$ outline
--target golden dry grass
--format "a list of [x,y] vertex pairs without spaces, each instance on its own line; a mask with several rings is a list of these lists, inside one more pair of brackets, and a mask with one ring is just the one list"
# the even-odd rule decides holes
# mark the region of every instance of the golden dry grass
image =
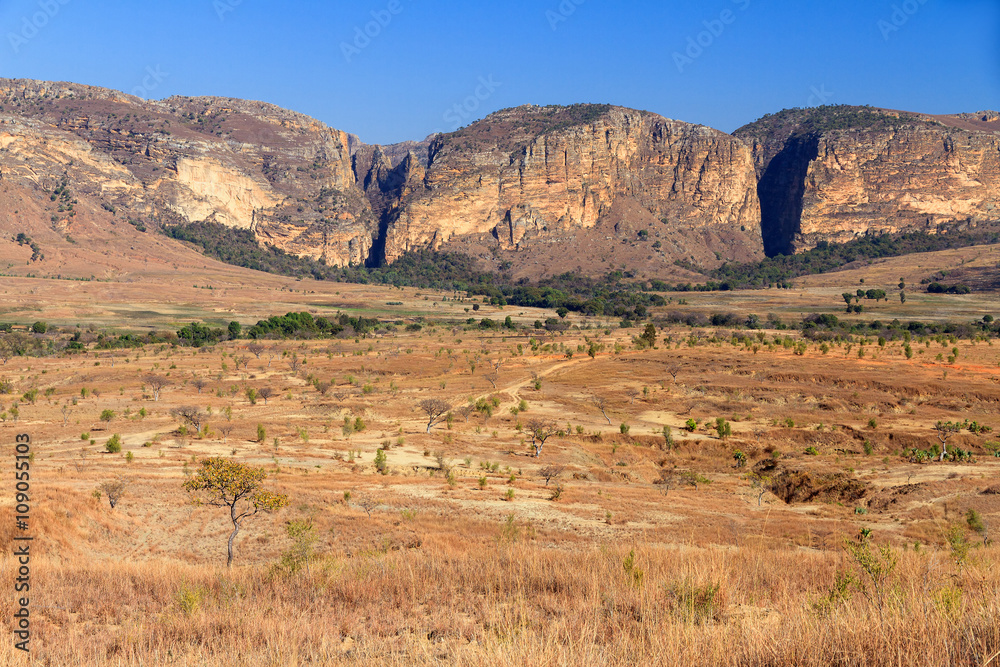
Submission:
[[[558,334],[530,330],[508,334],[463,328],[466,306],[413,290],[317,285],[322,294],[270,277],[250,292],[251,274],[234,272],[229,306],[221,292],[185,286],[185,312],[140,285],[92,283],[68,292],[64,281],[12,279],[3,308],[73,329],[100,300],[99,326],[129,308],[152,312],[147,324],[163,330],[197,312],[245,321],[302,306],[323,314],[341,308],[426,315],[425,328],[371,338],[272,342],[276,353],[255,358],[242,340],[200,350],[156,345],[128,352],[13,358],[0,368],[14,391],[0,397],[0,460],[12,460],[14,434],[28,431],[34,440],[33,664],[151,665],[435,664],[985,665],[1000,648],[997,552],[966,526],[969,509],[1000,526],[1000,461],[990,453],[994,436],[961,433],[950,442],[974,452],[974,462],[915,464],[903,452],[935,443],[935,421],[966,418],[995,427],[1000,391],[997,346],[984,341],[914,340],[915,358],[907,360],[899,343],[835,346],[825,353],[813,343],[799,356],[781,340],[792,332],[768,330],[756,351],[718,329],[663,329],[657,350],[634,351],[630,331],[576,318],[585,328]],[[289,508],[252,521],[238,537],[235,568],[224,568],[228,522],[218,509],[192,506],[180,485],[201,458],[220,454],[269,470],[268,488],[290,494]],[[864,576],[843,547],[863,526],[900,558],[882,613],[861,591],[825,605],[839,572]],[[745,472],[773,460],[798,474],[844,476],[866,486],[859,500],[830,495],[788,504],[769,492],[759,502]],[[276,565],[291,546],[285,525],[308,517],[318,537],[307,571],[289,574]],[[691,309],[747,309],[747,299],[778,304],[785,295],[772,293],[691,295]],[[3,581],[11,581],[12,486],[8,480],[0,497]],[[416,404],[424,398],[441,398],[454,406],[454,421],[427,431]],[[549,419],[562,429],[534,459],[524,427],[530,418]],[[206,434],[185,433],[171,410],[188,404],[210,412]],[[798,312],[823,311],[830,285],[816,285],[788,302]],[[132,480],[116,510],[91,492],[119,474]],[[946,536],[957,527],[971,546],[967,562],[957,564]],[[541,313],[510,307],[476,314],[530,323]],[[459,412],[471,400],[494,397],[499,403],[492,415]],[[157,402],[142,379],[151,372],[171,378]],[[734,435],[722,440],[710,426],[718,416],[731,421]],[[268,404],[247,400],[246,388],[273,388]],[[9,644],[0,647],[0,664],[26,664]],[[387,450],[388,474],[378,475],[372,462],[378,448]],[[505,359],[494,388],[485,376],[489,360]],[[548,486],[538,472],[550,463],[565,468]],[[103,453],[112,434],[123,436],[122,455]],[[362,432],[345,433],[344,418],[366,422]],[[735,468],[734,449],[748,456],[748,468]],[[593,360],[584,351],[594,341],[604,346]],[[662,427],[670,426],[676,447],[666,447]],[[664,476],[698,486],[656,484]],[[13,612],[9,594],[0,605],[8,620]],[[689,417],[700,422],[692,434],[682,428]],[[38,388],[35,404],[19,396]],[[938,359],[958,347],[957,361]],[[607,420],[593,402],[604,397]],[[312,380],[332,384],[321,393]],[[8,411],[20,403],[16,424]]]

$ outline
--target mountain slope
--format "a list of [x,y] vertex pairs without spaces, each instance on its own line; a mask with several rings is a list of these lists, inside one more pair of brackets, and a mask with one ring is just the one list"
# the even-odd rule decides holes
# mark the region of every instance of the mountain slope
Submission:
[[[721,258],[745,260],[760,256],[761,246],[754,171],[749,151],[731,136],[705,127],[669,120],[654,114],[605,105],[578,105],[571,107],[521,107],[499,111],[455,133],[440,136],[431,144],[426,168],[413,152],[396,167],[392,179],[367,176],[369,198],[384,198],[388,188],[394,189],[394,205],[383,209],[385,234],[384,261],[390,262],[407,251],[428,247],[447,248],[477,241],[481,253],[525,266],[556,245],[570,252],[585,241],[592,257],[576,256],[576,261],[596,266],[612,246],[639,243],[640,264],[668,264],[675,259],[696,259],[709,265]],[[384,174],[387,167],[381,160],[369,172]]]
[[811,248],[821,241],[844,242],[865,234],[960,229],[997,219],[1000,202],[1000,129],[995,111],[951,116],[930,116],[862,107],[839,106],[789,110],[769,115],[734,132],[752,148],[758,172],[764,243],[768,255],[788,254]]

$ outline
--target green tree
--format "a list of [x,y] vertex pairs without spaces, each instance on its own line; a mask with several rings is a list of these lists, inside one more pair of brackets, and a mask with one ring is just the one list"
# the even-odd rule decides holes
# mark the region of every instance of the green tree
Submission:
[[308,571],[309,562],[314,558],[315,545],[319,537],[313,525],[312,518],[291,520],[286,526],[287,535],[293,542],[292,547],[281,555],[281,565],[291,574],[295,574],[305,567]]
[[228,332],[230,339],[238,339],[240,336],[242,331],[242,327],[240,323],[235,321],[231,321],[228,326]]
[[643,332],[638,338],[643,342],[645,347],[653,348],[655,344],[657,336],[656,327],[651,323],[647,323]]
[[46,333],[48,327],[47,323],[41,321],[37,321],[32,324],[32,331],[38,334],[42,334]]
[[287,505],[288,500],[287,495],[273,493],[262,488],[267,473],[262,469],[235,462],[221,457],[214,457],[202,461],[202,467],[194,477],[184,482],[183,486],[186,491],[195,495],[196,501],[201,504],[228,509],[233,528],[228,540],[227,568],[231,566],[233,558],[233,545],[236,537],[246,520],[261,512],[270,512]]
[[378,472],[384,475],[388,473],[387,462],[387,456],[384,450],[380,448],[376,452],[374,460],[374,464]]
[[958,422],[947,421],[947,422],[938,421],[935,425],[935,429],[938,437],[942,445],[942,449],[939,460],[942,462],[947,454],[947,440],[953,435],[957,433],[962,429],[963,425]]

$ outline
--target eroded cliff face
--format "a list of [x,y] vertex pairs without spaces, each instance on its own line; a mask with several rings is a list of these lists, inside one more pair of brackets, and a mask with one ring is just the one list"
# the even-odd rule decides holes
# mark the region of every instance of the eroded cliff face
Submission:
[[[589,229],[611,219],[616,202],[628,201],[642,212],[635,221],[641,227],[660,226],[691,236],[691,244],[669,249],[672,256],[687,259],[692,252],[704,252],[700,231],[727,232],[731,242],[716,247],[724,259],[748,259],[761,253],[760,218],[752,156],[743,143],[710,128],[669,120],[657,115],[615,107],[580,106],[576,107],[521,107],[498,112],[458,132],[438,138],[429,148],[429,164],[425,170],[412,152],[390,186],[398,190],[398,201],[386,211],[384,257],[378,258],[389,263],[411,249],[441,248],[457,237],[491,235],[498,249],[508,254],[522,252],[568,232]],[[366,192],[383,197],[384,191],[370,187],[383,178],[367,178]]]
[[[259,241],[333,265],[390,263],[409,250],[450,248],[523,263],[524,275],[537,276],[535,250],[574,257],[580,271],[597,273],[625,261],[669,267],[676,258],[711,265],[729,259],[747,260],[761,256],[759,209],[751,154],[742,143],[720,132],[642,112],[608,106],[522,107],[499,112],[462,130],[429,141],[384,147],[366,145],[309,117],[263,103],[225,98],[170,98],[153,103],[115,91],[72,84],[0,79],[0,168],[8,185],[41,202],[62,186],[97,216],[147,227],[205,220],[252,231]],[[608,255],[602,263],[592,261],[610,246],[625,243],[632,249],[625,257]],[[67,214],[54,223],[60,233],[71,233],[77,219]]]
[[937,232],[1000,219],[1000,132],[996,132],[995,112],[930,117],[847,107],[784,112],[737,131],[752,147],[760,176],[763,237],[768,254],[788,254],[815,247],[820,241],[845,242],[864,235],[913,231]]
[[[570,270],[593,275],[625,266],[649,278],[668,273],[677,259],[708,267],[810,248],[822,241],[843,242],[867,233],[947,229],[996,219],[1000,198],[1000,115],[989,111],[951,116],[923,116],[858,107],[829,107],[781,112],[740,129],[735,137],[708,128],[609,105],[527,106],[497,112],[459,131],[424,141],[385,147],[367,145],[312,118],[260,102],[222,98],[171,98],[153,103],[114,91],[70,84],[0,79],[0,178],[15,211],[30,211],[57,240],[71,236],[86,210],[88,221],[131,222],[136,229],[207,220],[252,231],[260,242],[335,265],[383,264],[420,249],[454,250],[474,255],[488,268],[508,270],[517,277],[534,278]],[[23,223],[24,213],[6,218],[10,232]]]
[[[210,220],[232,227],[252,230],[259,239],[296,254],[325,259],[336,266],[366,261],[378,228],[368,200],[356,190],[347,135],[306,116],[263,103],[223,98],[172,98],[152,103],[114,91],[70,84],[0,79],[0,169],[9,185],[24,190],[23,198],[44,198],[62,184],[78,199],[76,206],[92,209],[110,220],[127,219],[144,226]],[[71,233],[75,216],[54,216],[53,222]]]

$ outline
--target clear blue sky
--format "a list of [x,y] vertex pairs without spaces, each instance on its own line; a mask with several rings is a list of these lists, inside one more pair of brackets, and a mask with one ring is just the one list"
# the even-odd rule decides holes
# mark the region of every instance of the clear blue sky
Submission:
[[[497,109],[527,103],[611,102],[729,131],[768,112],[825,103],[863,104],[934,113],[1000,108],[1000,2],[989,0],[714,0],[708,2],[593,0],[509,0],[479,1],[382,0],[277,2],[272,0],[0,0],[0,76],[70,81],[114,88],[156,99],[174,95],[220,95],[263,100],[306,113],[372,143],[388,143],[453,129]],[[355,38],[366,26],[373,37]]]

